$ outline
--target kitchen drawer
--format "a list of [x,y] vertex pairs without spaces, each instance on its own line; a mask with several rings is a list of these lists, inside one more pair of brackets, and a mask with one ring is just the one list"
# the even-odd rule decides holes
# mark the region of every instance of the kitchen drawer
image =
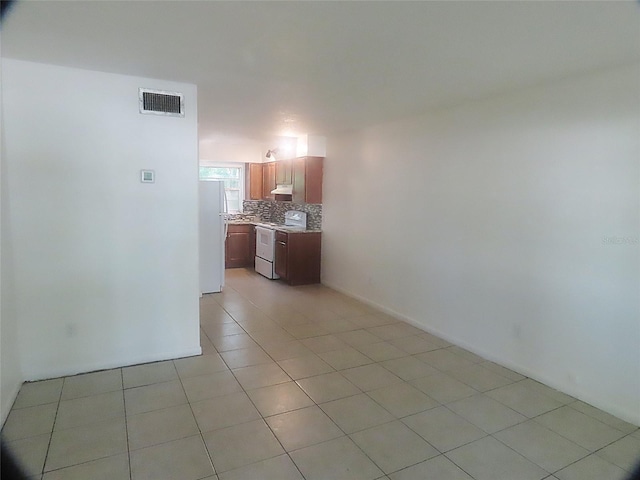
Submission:
[[286,232],[276,231],[276,233],[275,238],[276,242],[280,241],[286,243],[288,239],[288,235]]

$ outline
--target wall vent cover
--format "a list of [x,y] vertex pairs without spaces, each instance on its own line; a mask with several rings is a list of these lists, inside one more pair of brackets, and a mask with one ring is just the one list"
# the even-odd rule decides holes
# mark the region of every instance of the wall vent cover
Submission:
[[139,109],[141,114],[152,114],[169,116],[184,117],[184,95],[181,93],[148,89],[144,88],[139,88]]

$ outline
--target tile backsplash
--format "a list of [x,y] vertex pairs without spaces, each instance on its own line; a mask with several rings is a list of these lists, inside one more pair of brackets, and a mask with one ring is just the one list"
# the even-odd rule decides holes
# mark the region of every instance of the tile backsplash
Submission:
[[284,223],[284,215],[286,211],[291,210],[301,211],[307,213],[307,229],[322,229],[322,204],[300,204],[291,202],[275,201],[249,200],[243,202],[243,215],[252,216],[258,216],[261,221],[277,223],[281,224]]
[[259,221],[261,220],[259,216],[255,213],[248,212],[244,212],[242,213],[230,213],[225,216],[229,220],[254,221]]

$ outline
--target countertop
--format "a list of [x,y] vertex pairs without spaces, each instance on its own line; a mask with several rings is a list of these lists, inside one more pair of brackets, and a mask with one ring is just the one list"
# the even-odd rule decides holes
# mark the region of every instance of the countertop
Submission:
[[319,229],[301,229],[293,227],[286,226],[282,224],[279,224],[254,220],[239,219],[237,220],[229,220],[227,224],[234,225],[252,225],[284,232],[289,233],[317,233],[322,231]]

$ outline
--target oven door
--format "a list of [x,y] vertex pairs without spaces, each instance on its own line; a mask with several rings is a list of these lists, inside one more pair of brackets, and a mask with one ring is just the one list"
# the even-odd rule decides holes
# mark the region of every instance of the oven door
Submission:
[[269,262],[273,262],[274,258],[275,234],[274,230],[256,226],[256,256],[261,258]]

